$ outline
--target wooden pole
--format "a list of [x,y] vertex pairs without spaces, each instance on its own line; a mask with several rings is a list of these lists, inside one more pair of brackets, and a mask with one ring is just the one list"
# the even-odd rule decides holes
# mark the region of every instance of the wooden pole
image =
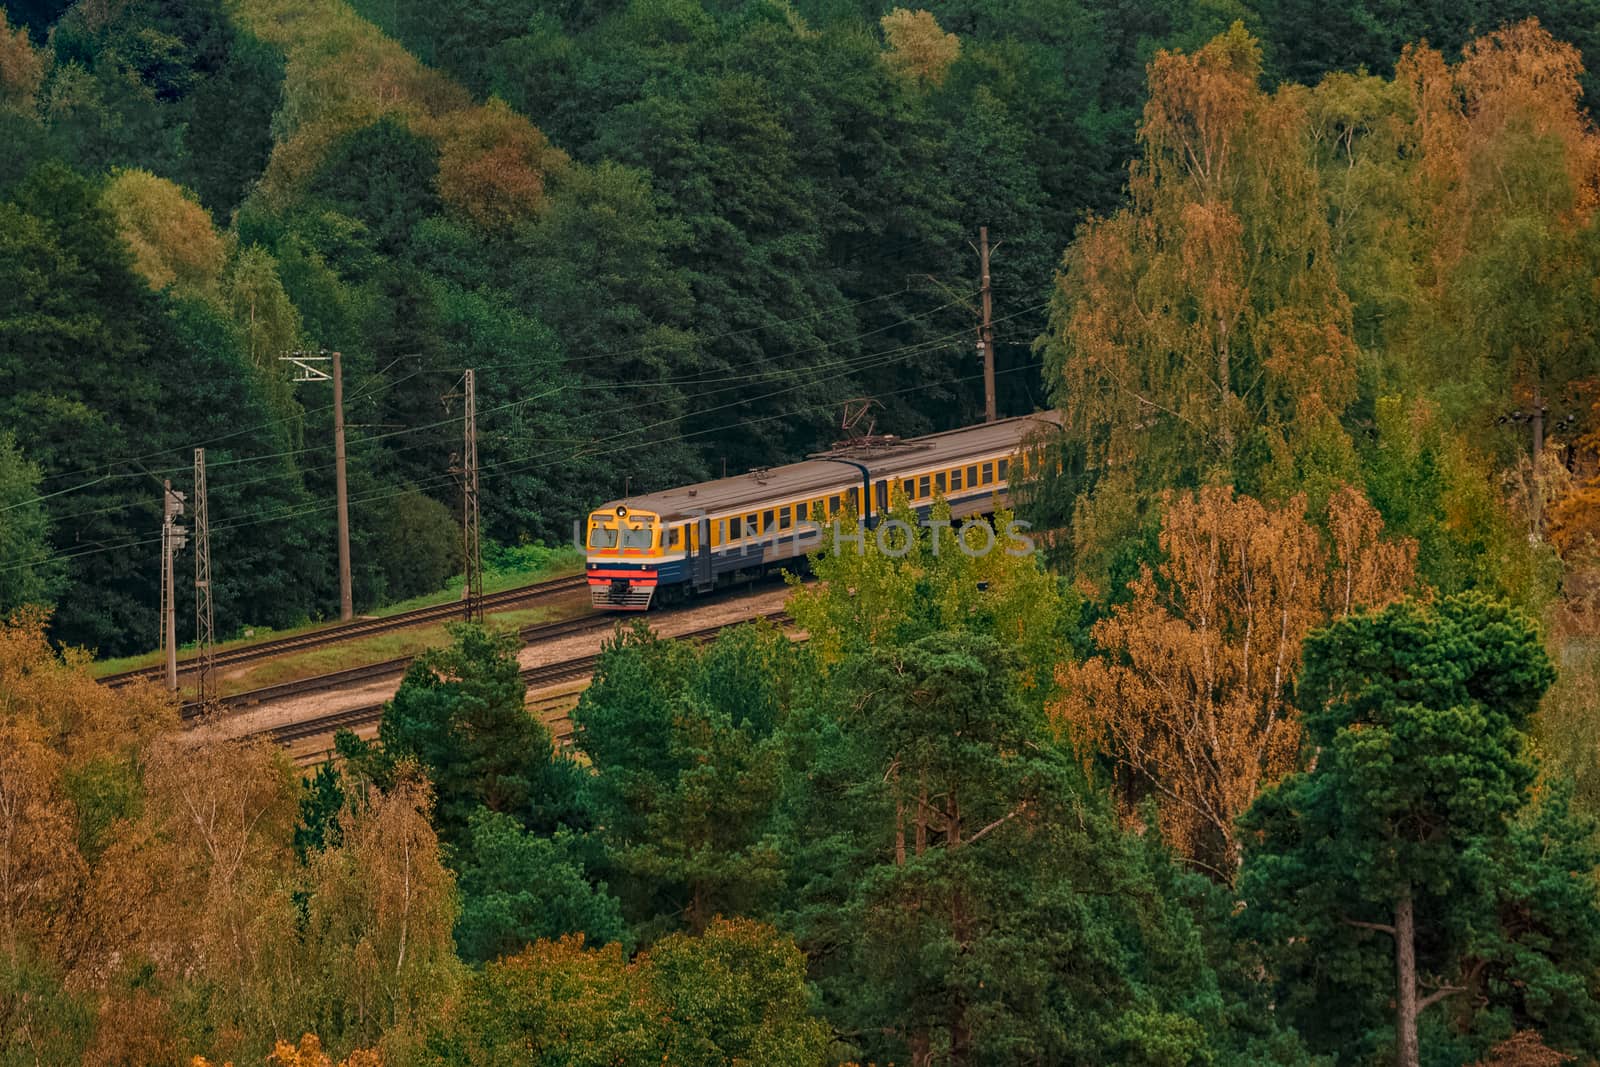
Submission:
[[990,267],[990,254],[987,226],[980,227],[979,239],[982,321],[980,337],[980,347],[984,363],[985,422],[997,421],[993,324],[992,319],[992,297]]
[[353,605],[349,535],[348,503],[341,353],[336,351],[331,354],[333,374],[333,420],[336,470],[335,474],[341,621],[349,621],[353,616]]

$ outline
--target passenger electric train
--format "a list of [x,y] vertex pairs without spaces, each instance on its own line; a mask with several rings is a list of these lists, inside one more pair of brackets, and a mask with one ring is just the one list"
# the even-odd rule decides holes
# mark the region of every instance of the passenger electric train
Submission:
[[1035,432],[1060,422],[1057,413],[1047,412],[911,439],[874,438],[862,444],[841,447],[797,463],[610,502],[590,514],[587,527],[587,575],[595,608],[639,611],[763,575],[816,549],[822,526],[845,514],[854,514],[870,529],[887,510],[896,487],[921,517],[926,517],[938,497],[947,501],[954,521],[1009,507],[1010,474],[1023,445]]

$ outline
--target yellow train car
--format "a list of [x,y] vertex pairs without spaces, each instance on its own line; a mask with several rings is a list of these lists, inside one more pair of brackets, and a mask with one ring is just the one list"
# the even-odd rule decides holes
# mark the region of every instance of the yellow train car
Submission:
[[1023,444],[1040,430],[1060,424],[1057,412],[1046,412],[910,439],[880,439],[815,455],[801,462],[609,502],[589,514],[586,533],[587,573],[594,605],[600,609],[636,611],[760,576],[817,548],[821,526],[844,514],[856,516],[870,530],[885,513],[897,489],[924,518],[940,498],[948,503],[954,521],[1009,507],[1012,470]]

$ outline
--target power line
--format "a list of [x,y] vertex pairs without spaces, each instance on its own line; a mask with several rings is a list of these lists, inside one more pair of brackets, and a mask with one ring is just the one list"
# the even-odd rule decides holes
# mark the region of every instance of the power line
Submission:
[[[672,379],[656,379],[649,382],[625,383],[611,383],[595,382],[562,384],[560,391],[612,390],[618,388],[654,388],[663,385],[694,385],[749,381],[766,377],[775,377],[785,372],[777,368],[764,368],[746,374]],[[921,313],[885,326],[846,338],[794,350],[769,357],[773,360],[783,360],[864,339],[918,321],[955,305],[955,300]],[[326,446],[316,445],[257,456],[239,457],[211,462],[210,467],[215,468],[287,458],[312,452],[323,452]],[[386,433],[357,438],[356,443],[365,444],[453,424],[455,418],[445,418],[434,422],[400,429]],[[548,393],[504,403],[484,410],[480,413],[487,415],[524,405],[545,397]],[[124,475],[106,475],[91,482],[61,490],[47,496],[57,496],[78,491],[112,478],[138,477],[137,473]],[[130,502],[72,516],[62,516],[63,520],[85,517],[140,506],[136,500]],[[152,478],[159,474],[181,473],[190,469],[184,466],[147,472]],[[425,371],[416,370],[393,382],[385,384],[385,388],[391,388]],[[42,496],[12,504],[7,507],[18,507],[49,498]],[[268,476],[265,480],[293,477],[296,472],[287,471]],[[869,359],[886,353],[867,353],[850,359]],[[246,431],[239,431],[211,441],[223,440]],[[332,405],[313,409],[319,411],[329,410]],[[720,389],[711,391],[711,395],[728,390]],[[523,366],[520,364],[502,364],[498,366]],[[277,423],[267,423],[257,429]],[[1036,310],[1044,304],[1027,310]],[[890,349],[889,354],[900,350]]]
[[[500,474],[542,469],[582,458],[596,458],[626,451],[635,445],[627,442],[598,450],[593,446],[609,443],[685,419],[740,406],[742,400],[709,409],[703,409],[625,430],[582,445],[569,452],[555,450],[480,466],[479,471]],[[727,425],[711,427],[678,435],[680,441],[777,420],[814,410],[824,410],[832,406],[835,400],[821,401],[765,416],[746,418]],[[292,518],[327,510],[328,504],[316,503],[302,506],[292,506],[253,520],[243,520],[226,528],[230,529],[279,518]],[[445,475],[414,483],[399,491],[369,495],[351,503],[371,503],[449,483],[453,476]],[[955,384],[982,378],[981,374],[910,386],[878,395],[893,396],[937,385]],[[832,379],[824,379],[773,392],[763,399]],[[1028,368],[1017,367],[1000,373],[1010,373]]]
[[[684,440],[792,417],[800,414],[832,408],[837,401],[826,399],[768,415],[741,419],[729,424],[705,428],[680,435]],[[236,529],[270,521],[285,520],[326,511],[333,505],[316,503],[280,513],[244,520],[220,529]],[[581,457],[590,458],[601,457],[627,451],[633,445],[620,444],[598,451],[582,451],[553,459],[533,467],[516,469],[540,469]],[[983,375],[979,373],[911,386],[878,394],[882,396],[894,396],[938,385],[949,385],[981,380]],[[410,485],[403,489],[375,494],[353,500],[352,504],[376,503],[418,491],[423,485]],[[1000,375],[1014,373],[1027,369],[1019,367],[996,371]],[[508,469],[500,469],[497,474],[514,473]]]
[[[49,561],[65,561],[156,544],[162,540],[160,536],[135,539],[117,544],[93,547],[70,553],[40,556],[0,566],[0,574]],[[835,400],[815,402],[763,416],[740,419],[732,423],[704,428],[679,435],[681,441],[769,422],[831,407]],[[211,528],[215,532],[224,532],[328,511],[336,505],[326,503],[311,503],[287,508]],[[565,456],[559,456],[530,469],[540,469],[581,457],[596,458],[627,451],[633,444],[619,444],[597,451],[587,445]],[[877,394],[881,397],[896,396],[938,386],[955,385],[982,379],[982,373],[925,382]],[[377,503],[415,492],[429,483],[425,482],[398,489],[351,499],[351,505]],[[493,466],[503,468],[495,473],[514,473],[506,467],[510,462],[529,463],[552,454],[548,453],[521,461],[504,461]],[[1019,366],[996,371],[998,376],[1021,372],[1031,368]],[[619,434],[593,444],[604,443],[624,434]]]
[[[595,446],[640,434],[671,424],[771,398],[838,379],[851,371],[875,364],[887,364],[896,360],[888,358],[899,354],[899,358],[937,347],[965,334],[965,329],[944,336],[881,353],[870,354],[834,361],[826,366],[846,366],[845,372],[801,381],[763,395],[734,401],[709,408],[700,408],[651,423],[629,428],[578,446],[569,454],[558,455],[556,450],[485,465],[479,470],[523,470],[540,460],[555,457],[551,463],[541,464],[533,469],[581,458],[607,455],[626,450],[631,444],[596,451]],[[152,543],[154,539],[143,539],[60,555],[46,555],[0,567],[2,572],[51,560],[65,560]],[[247,520],[216,527],[219,532],[280,518],[289,518],[326,510],[328,505],[294,505]],[[374,502],[437,485],[441,479],[435,478],[416,483],[399,492],[363,497],[351,503]],[[722,429],[750,426],[825,406],[828,402],[818,405],[803,406],[795,411],[740,421]],[[1043,302],[994,321],[999,322],[1029,314],[1046,306],[1048,302]],[[679,439],[688,439],[719,431],[717,427],[679,435]],[[924,387],[920,385],[881,394],[888,397],[914,391]],[[534,397],[499,405],[498,410],[532,402]],[[930,384],[955,384],[970,379],[956,378]]]
[[[844,373],[803,380],[766,394],[709,408],[701,408],[652,423],[626,429],[600,439],[583,443],[571,454],[571,458],[612,452],[593,453],[593,446],[636,434],[640,434],[685,419],[767,399],[800,389],[838,379],[850,372],[897,361],[888,357],[902,358],[941,347],[957,338],[964,337],[968,331],[964,328],[928,340],[878,353],[867,353],[815,365],[807,370],[843,368]],[[227,487],[231,490],[262,482],[293,477],[300,473],[317,473],[333,469],[333,465],[324,465],[303,472],[289,471],[280,472],[243,483],[232,483]],[[454,423],[455,419],[451,418],[361,439],[364,443]],[[572,387],[564,385],[550,391],[503,404],[488,410],[496,412],[523,405],[563,392]],[[483,466],[480,470],[496,469],[511,463],[523,463],[558,455],[558,449],[505,460]],[[453,476],[442,475],[414,483],[410,490],[432,489],[448,483]],[[317,505],[290,504],[278,512],[285,514],[307,514],[324,509]],[[1046,306],[1042,303],[994,320],[1002,322],[1031,313]],[[759,371],[737,378],[743,380],[773,376],[773,371]],[[138,505],[136,501],[123,505],[116,505],[101,511],[119,510]],[[730,391],[731,386],[707,392],[706,397]],[[368,502],[372,497],[359,498],[356,503]],[[749,424],[768,421],[760,418]],[[700,436],[697,432],[683,437]],[[883,395],[897,395],[900,390]],[[552,439],[545,439],[545,443],[553,443]],[[572,444],[569,438],[562,444]]]
[[[48,475],[41,479],[41,483],[91,471],[134,463],[170,452],[179,453],[189,448],[210,446],[219,442],[286,423],[298,421],[308,415],[330,410],[332,404],[301,410],[298,414],[287,415],[203,441],[154,450],[135,456],[105,461],[75,470]],[[369,383],[349,399],[354,400],[369,393],[371,384],[407,355],[394,358],[381,369],[369,375]],[[422,371],[418,370],[392,382],[381,382],[384,389],[397,385]],[[184,472],[188,467],[173,467],[165,473]],[[130,476],[107,474],[106,478],[119,478]],[[79,486],[66,491],[74,491],[85,486]]]
[[[912,289],[908,286],[894,292],[829,307],[789,318],[709,335],[685,334],[684,343],[690,345],[706,345],[713,342],[811,319],[824,318],[870,304],[910,293]],[[615,350],[578,357],[566,356],[558,362],[568,365],[581,365],[601,360],[611,360],[679,347],[676,343],[658,342],[629,349]],[[498,364],[478,364],[475,369],[482,370],[525,365],[520,363],[502,363]],[[673,328],[669,324],[658,323],[653,325]]]
[[[110,460],[69,471],[58,472],[41,477],[40,484],[97,470],[108,471],[102,477],[62,490],[6,505],[4,511],[82,490],[106,480],[139,476],[135,474],[110,474],[113,468],[188,448],[205,447],[276,426],[301,420],[310,415],[329,411],[333,406],[328,403],[201,441]],[[911,286],[896,291],[828,307],[788,318],[705,336],[689,335],[685,341],[690,344],[702,344],[808,320],[824,318],[914,292]],[[568,357],[548,361],[553,366],[578,365],[599,360],[610,360],[676,347],[672,344],[661,342],[579,358]],[[952,305],[948,303],[928,312],[867,333],[784,354],[774,358],[783,358],[860,339],[933,314]],[[318,449],[307,447],[264,456],[212,461],[211,466],[216,467],[297,455]],[[401,360],[417,353],[396,357],[369,377],[369,381],[347,399],[352,402],[370,394],[375,381]],[[444,373],[443,369],[433,371],[420,368],[392,382],[380,382],[383,389],[391,388],[422,373]],[[528,366],[527,362],[477,365],[478,370]],[[156,473],[182,473],[190,468],[176,466]]]

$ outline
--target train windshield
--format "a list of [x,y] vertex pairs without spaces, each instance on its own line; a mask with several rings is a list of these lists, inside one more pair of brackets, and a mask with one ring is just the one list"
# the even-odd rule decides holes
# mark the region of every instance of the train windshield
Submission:
[[624,527],[622,534],[622,547],[626,549],[651,549],[653,542],[653,529],[650,525],[630,526]]
[[615,526],[602,522],[596,522],[591,525],[589,534],[588,545],[589,549],[601,549],[616,548],[618,541],[618,532]]

